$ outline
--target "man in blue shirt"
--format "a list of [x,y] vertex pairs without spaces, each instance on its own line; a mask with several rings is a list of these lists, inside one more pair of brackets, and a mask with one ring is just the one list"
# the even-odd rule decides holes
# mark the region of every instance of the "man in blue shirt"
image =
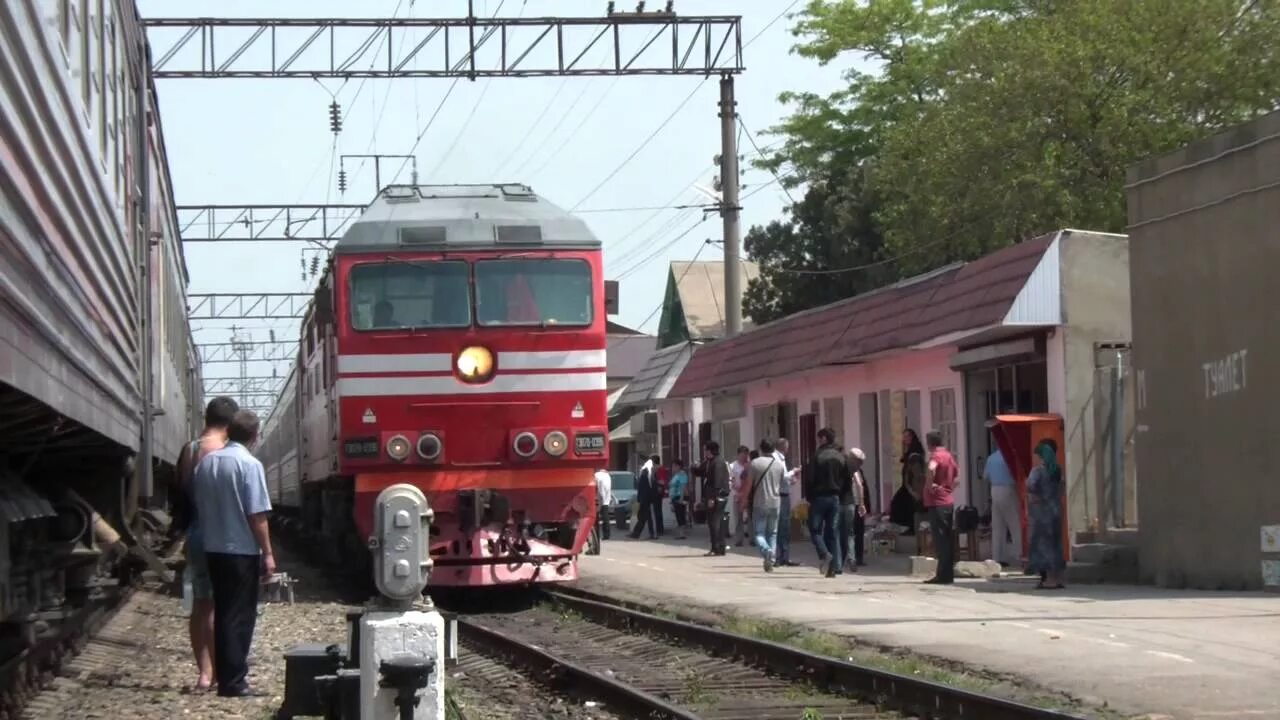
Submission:
[[[1003,566],[1020,565],[1022,552],[1022,532],[1020,516],[1020,504],[1013,476],[1001,452],[997,449],[986,459],[983,475],[990,485],[992,501],[991,512],[992,538],[992,557]],[[1011,544],[1006,540],[1006,532],[1011,539]]]
[[214,663],[219,695],[231,697],[248,695],[247,659],[255,627],[260,580],[274,575],[275,567],[266,516],[271,509],[263,466],[248,450],[256,441],[260,423],[254,412],[238,411],[227,430],[228,445],[205,456],[198,464],[192,480],[192,493],[203,539],[214,603]]

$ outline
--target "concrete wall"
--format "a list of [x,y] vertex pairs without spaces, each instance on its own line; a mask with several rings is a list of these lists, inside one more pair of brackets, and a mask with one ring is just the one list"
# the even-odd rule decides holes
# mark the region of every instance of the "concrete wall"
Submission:
[[[938,419],[933,417],[930,396],[931,391],[949,389],[954,390],[957,410],[954,453],[961,468],[960,486],[957,495],[957,503],[968,503],[966,463],[963,447],[966,430],[960,374],[949,369],[948,361],[955,348],[948,346],[893,355],[857,366],[825,367],[791,377],[761,381],[745,388],[745,415],[738,419],[742,442],[753,447],[759,440],[752,411],[754,407],[782,402],[795,402],[800,415],[809,413],[816,402],[819,409],[819,426],[843,426],[842,442],[846,447],[859,446],[870,456],[875,452],[880,466],[878,497],[883,499],[884,511],[901,481],[896,455],[888,457],[883,436],[878,447],[866,447],[858,402],[858,394],[883,391],[920,391],[919,431],[921,437],[936,424]],[[661,423],[692,420],[696,423],[710,414],[705,412],[704,399],[675,401],[669,400],[660,405]],[[836,397],[844,399],[841,422],[825,416],[822,400]],[[882,406],[879,410],[877,421],[891,410]],[[891,444],[895,449],[899,443],[895,436]]]
[[[1073,531],[1087,529],[1096,518],[1100,527],[1106,526],[1107,508],[1104,491],[1108,477],[1099,472],[1109,447],[1107,415],[1099,409],[1109,408],[1110,384],[1099,389],[1096,348],[1101,344],[1129,343],[1131,339],[1131,320],[1129,290],[1129,239],[1121,235],[1064,231],[1060,237],[1061,299],[1065,324],[1054,332],[1056,343],[1049,343],[1049,350],[1061,353],[1061,375],[1051,362],[1048,367],[1051,396],[1050,410],[1064,416],[1065,467],[1067,474],[1069,526]],[[1054,396],[1062,392],[1060,407],[1054,405]]]
[[1234,589],[1263,586],[1260,527],[1280,524],[1280,487],[1275,459],[1277,390],[1280,386],[1280,333],[1276,329],[1275,292],[1280,255],[1280,112],[1131,169],[1129,180],[1132,299],[1138,410],[1137,463],[1143,480],[1137,491],[1142,512],[1140,571],[1144,578],[1165,586]]

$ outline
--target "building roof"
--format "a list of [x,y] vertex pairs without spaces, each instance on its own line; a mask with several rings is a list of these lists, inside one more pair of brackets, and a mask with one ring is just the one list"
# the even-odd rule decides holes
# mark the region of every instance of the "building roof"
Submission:
[[648,361],[627,386],[626,390],[618,400],[614,407],[633,406],[648,406],[668,397],[673,386],[693,355],[694,343],[685,342],[664,348],[652,354]]
[[642,370],[656,349],[657,338],[649,335],[608,335],[607,340],[606,370],[608,378],[633,378]]
[[[721,261],[678,261],[670,263],[670,271],[679,305],[682,311],[687,330],[687,339],[697,341],[715,340],[723,337],[725,325],[723,300],[725,296],[724,265]],[[743,260],[739,264],[741,281],[740,288],[745,293],[749,280],[759,276],[759,269],[755,263]],[[750,326],[744,318],[744,328]]]
[[[820,365],[857,363],[875,355],[923,345],[942,338],[1003,323],[1060,232],[1020,243],[965,264],[954,264],[859,296],[785,317],[730,339],[700,347],[669,393],[670,397],[695,397],[761,380],[806,371]],[[1041,315],[1046,324],[1057,324],[1059,318]],[[1057,294],[1057,281],[1043,292]],[[1056,250],[1052,261],[1056,270]]]

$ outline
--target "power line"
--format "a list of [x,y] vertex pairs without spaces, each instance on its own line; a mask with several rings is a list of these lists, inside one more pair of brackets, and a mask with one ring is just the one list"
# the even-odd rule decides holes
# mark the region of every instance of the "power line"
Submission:
[[674,209],[713,208],[718,206],[711,204],[685,204],[681,205],[667,205],[636,207],[597,208],[576,210],[577,214],[602,213],[616,213],[629,212],[658,211]]
[[667,250],[696,229],[707,219],[704,217],[681,233],[665,244],[659,247],[652,253],[620,273],[615,279],[620,281],[640,268],[646,265],[659,255]]
[[744,49],[760,37],[793,8],[799,4],[800,0],[793,0],[785,9],[776,16],[759,31],[744,43],[743,47]]
[[[740,114],[738,116],[739,126],[745,133],[752,146],[758,155],[763,155],[764,152],[756,142],[754,135],[745,125]],[[775,171],[770,167],[769,171],[777,182],[781,185],[789,200],[794,205],[796,201]]]
[[644,149],[689,102],[707,81],[704,77],[694,88],[676,107],[632,152],[589,192],[569,209],[571,213],[584,202],[593,196],[611,180]]

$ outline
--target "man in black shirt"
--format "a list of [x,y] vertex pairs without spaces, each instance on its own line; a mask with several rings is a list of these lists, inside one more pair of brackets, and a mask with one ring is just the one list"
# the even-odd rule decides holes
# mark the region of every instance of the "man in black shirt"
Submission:
[[809,527],[812,541],[819,557],[821,571],[827,577],[833,577],[842,567],[838,537],[840,502],[841,495],[849,492],[852,479],[849,467],[842,452],[835,444],[834,430],[824,427],[818,434],[819,447],[808,469],[803,475],[806,497],[809,503]]
[[712,440],[704,446],[703,495],[706,509],[710,540],[710,550],[706,556],[725,556],[727,546],[728,502],[730,494],[729,467],[720,455],[720,445]]

